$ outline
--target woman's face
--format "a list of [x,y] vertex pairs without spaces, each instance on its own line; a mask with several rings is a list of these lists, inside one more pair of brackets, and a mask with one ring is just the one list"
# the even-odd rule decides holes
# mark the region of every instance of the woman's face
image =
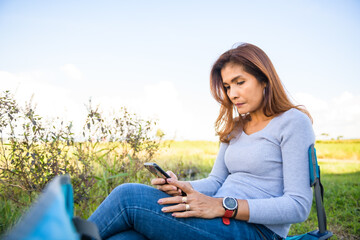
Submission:
[[221,75],[223,80],[223,84],[226,90],[228,96],[231,101],[237,108],[239,114],[252,113],[259,111],[263,100],[263,90],[265,86],[265,83],[259,83],[257,79],[252,75],[244,71],[241,65],[231,63],[227,63],[221,71]]

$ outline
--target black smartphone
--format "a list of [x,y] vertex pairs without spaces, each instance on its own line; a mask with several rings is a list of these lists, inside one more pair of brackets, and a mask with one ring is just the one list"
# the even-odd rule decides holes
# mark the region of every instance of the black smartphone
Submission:
[[171,178],[162,168],[155,163],[153,163],[147,162],[149,163],[144,163],[144,166],[154,175],[159,178]]
[[[167,178],[171,178],[162,168],[155,163],[144,163],[144,166],[154,175],[159,178],[165,178],[165,181]],[[185,192],[181,191],[181,195],[184,196],[188,195]]]

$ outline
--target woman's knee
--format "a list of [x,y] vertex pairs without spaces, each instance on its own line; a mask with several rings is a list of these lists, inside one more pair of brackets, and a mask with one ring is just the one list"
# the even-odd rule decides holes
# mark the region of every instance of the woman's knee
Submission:
[[120,185],[114,189],[108,197],[106,202],[110,203],[113,208],[117,208],[128,211],[130,209],[138,209],[136,210],[145,209],[156,209],[159,211],[161,210],[161,206],[157,203],[158,199],[168,196],[166,194],[155,188],[142,184],[130,183]]
[[145,185],[136,183],[126,183],[119,185],[116,188],[115,187],[111,193],[119,194],[120,193],[126,193],[124,194],[131,192],[138,191],[139,188],[142,188],[147,185]]
[[154,188],[143,184],[135,183],[126,183],[118,186],[112,191],[110,195],[117,196],[121,197],[122,198],[130,197],[136,195],[146,195],[151,192],[156,191],[160,191]]

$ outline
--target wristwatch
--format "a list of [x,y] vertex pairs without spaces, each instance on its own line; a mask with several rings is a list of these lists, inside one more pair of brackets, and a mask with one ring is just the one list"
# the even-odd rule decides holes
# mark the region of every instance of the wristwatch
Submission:
[[223,217],[222,218],[223,222],[225,225],[229,225],[230,223],[230,218],[236,215],[236,214],[238,207],[238,203],[236,199],[232,197],[225,197],[223,200],[223,206],[225,209],[225,213]]

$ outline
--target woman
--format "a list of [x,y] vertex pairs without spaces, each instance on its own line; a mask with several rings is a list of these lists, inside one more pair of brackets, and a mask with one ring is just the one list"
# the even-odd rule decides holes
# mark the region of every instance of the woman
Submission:
[[[242,44],[221,55],[212,68],[210,82],[212,94],[221,105],[219,117],[216,122],[216,129],[221,141],[220,149],[212,170],[208,178],[189,182],[178,181],[176,175],[170,172],[171,179],[153,179],[151,183],[159,189],[139,184],[125,184],[118,187],[109,195],[89,219],[98,225],[102,238],[117,239],[281,239],[286,237],[291,223],[305,221],[310,211],[312,200],[312,192],[309,185],[309,169],[307,157],[307,149],[315,140],[310,116],[306,111],[291,103],[270,60],[262,50],[252,44]],[[186,197],[181,196],[181,192],[186,193]]]

